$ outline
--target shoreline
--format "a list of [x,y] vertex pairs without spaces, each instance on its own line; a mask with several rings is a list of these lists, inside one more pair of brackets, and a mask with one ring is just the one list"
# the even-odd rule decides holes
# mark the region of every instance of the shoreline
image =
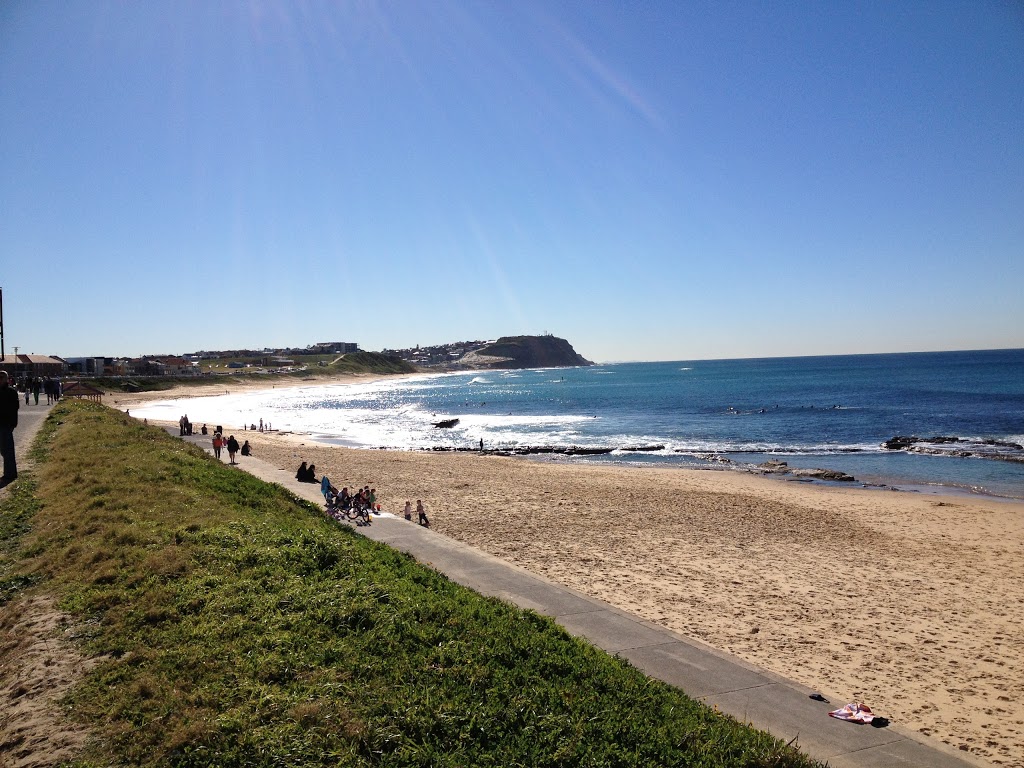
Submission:
[[468,452],[373,450],[320,443],[309,434],[245,431],[235,437],[249,440],[257,457],[291,473],[302,460],[315,464],[338,487],[372,485],[385,511],[399,515],[406,500],[424,499],[434,530],[823,693],[838,706],[856,699],[897,723],[987,760],[1024,768],[1024,721],[1011,704],[1024,699],[1024,601],[1024,502],[972,495],[868,492],[876,489],[795,482],[743,472],[515,458]]
[[[985,467],[995,461],[984,456],[968,459],[954,455],[934,461],[918,455],[921,451],[880,450],[862,446],[855,450],[821,451],[794,448],[788,451],[776,447],[759,453],[756,449],[715,451],[711,447],[695,452],[668,439],[646,438],[663,444],[633,442],[628,448],[616,441],[601,443],[589,438],[578,444],[545,441],[543,436],[531,444],[529,435],[509,442],[486,428],[454,436],[430,435],[407,432],[410,423],[403,423],[393,438],[388,432],[392,421],[385,417],[378,435],[377,420],[360,412],[350,426],[343,416],[337,423],[306,418],[296,411],[294,419],[278,413],[288,429],[325,444],[369,450],[477,452],[476,439],[482,435],[490,453],[542,460],[564,454],[576,462],[601,464],[614,462],[624,467],[673,467],[683,469],[721,469],[829,486],[833,481],[867,490],[879,489],[931,495],[1024,501],[1021,471]],[[392,380],[427,379],[447,375],[436,372],[402,374],[360,374],[275,381],[244,379],[213,387],[183,384],[161,392],[131,393],[109,392],[114,407],[123,409],[163,400],[162,406],[147,411],[154,420],[178,418],[173,401],[196,399],[195,412],[185,403],[181,412],[190,412],[196,425],[237,424],[262,410],[263,406],[233,408],[226,403],[254,402],[248,396],[271,393],[279,387],[285,391],[310,388],[316,398],[335,388]],[[214,404],[201,405],[202,398],[225,397],[225,410]],[[467,422],[472,426],[474,416],[471,412]],[[265,404],[275,400],[259,397]]]

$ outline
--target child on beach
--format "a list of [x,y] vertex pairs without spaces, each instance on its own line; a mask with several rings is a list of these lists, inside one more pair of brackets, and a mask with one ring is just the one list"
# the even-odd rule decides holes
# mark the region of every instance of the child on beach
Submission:
[[430,526],[429,520],[426,514],[424,506],[421,500],[417,500],[417,505],[418,523],[423,526],[429,528]]
[[411,521],[412,513],[411,501],[406,500],[403,513],[406,521]]

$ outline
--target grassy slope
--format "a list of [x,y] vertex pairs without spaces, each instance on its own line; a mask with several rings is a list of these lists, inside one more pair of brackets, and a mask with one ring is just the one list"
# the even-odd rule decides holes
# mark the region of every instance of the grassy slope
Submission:
[[77,618],[87,654],[107,657],[73,693],[69,711],[102,734],[97,746],[79,765],[270,766],[274,765],[493,766],[585,765],[798,766],[811,764],[766,735],[743,727],[562,631],[549,619],[477,595],[400,554],[325,519],[317,508],[110,409],[82,402],[55,406],[41,436],[40,465],[0,508],[0,600],[16,599],[29,589],[59,594],[63,608]]

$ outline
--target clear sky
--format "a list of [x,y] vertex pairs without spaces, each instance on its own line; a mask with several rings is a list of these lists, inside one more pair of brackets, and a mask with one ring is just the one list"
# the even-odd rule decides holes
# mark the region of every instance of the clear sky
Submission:
[[370,350],[548,332],[567,338],[584,357],[598,361],[714,358],[1024,347],[1024,4],[1015,0],[746,1],[562,0],[380,2],[141,2],[6,0],[0,4],[0,272],[7,353],[107,356],[353,341]]

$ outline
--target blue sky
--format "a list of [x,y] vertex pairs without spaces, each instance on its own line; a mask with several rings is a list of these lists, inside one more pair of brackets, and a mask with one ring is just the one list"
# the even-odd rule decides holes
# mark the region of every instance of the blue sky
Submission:
[[369,350],[546,331],[567,338],[581,354],[596,361],[712,358],[1024,347],[1024,6],[1013,0],[842,2],[531,2],[60,2],[8,0],[0,5],[0,266],[6,350],[61,355],[128,355],[355,340]]

